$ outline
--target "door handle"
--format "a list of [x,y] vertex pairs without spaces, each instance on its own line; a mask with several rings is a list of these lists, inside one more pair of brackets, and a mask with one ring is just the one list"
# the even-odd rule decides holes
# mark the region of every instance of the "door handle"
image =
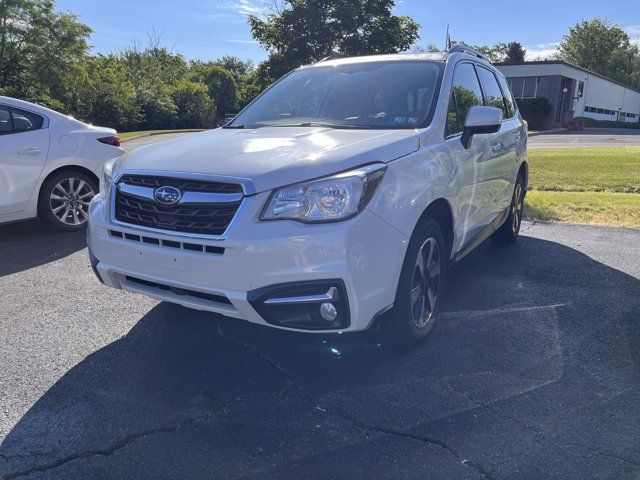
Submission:
[[43,152],[42,151],[41,149],[35,147],[31,147],[25,149],[18,152],[19,155],[38,155]]

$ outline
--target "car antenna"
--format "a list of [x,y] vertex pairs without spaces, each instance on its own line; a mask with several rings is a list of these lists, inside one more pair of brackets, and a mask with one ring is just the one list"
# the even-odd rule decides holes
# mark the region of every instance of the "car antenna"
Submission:
[[451,25],[447,24],[446,31],[445,48],[445,52],[447,52],[449,51],[451,47],[450,30],[450,26]]

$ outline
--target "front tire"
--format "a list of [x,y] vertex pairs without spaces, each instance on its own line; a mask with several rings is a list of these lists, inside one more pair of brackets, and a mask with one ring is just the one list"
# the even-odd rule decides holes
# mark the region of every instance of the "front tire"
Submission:
[[394,307],[388,314],[384,327],[385,334],[403,347],[412,347],[423,341],[432,329],[437,316],[448,266],[448,252],[442,231],[438,223],[432,219],[428,219],[419,226],[412,236],[405,257],[396,295]]
[[41,219],[54,228],[61,231],[77,231],[86,228],[89,215],[89,202],[98,192],[98,186],[94,179],[79,171],[63,171],[52,176],[45,181],[41,188],[38,205],[38,212]]

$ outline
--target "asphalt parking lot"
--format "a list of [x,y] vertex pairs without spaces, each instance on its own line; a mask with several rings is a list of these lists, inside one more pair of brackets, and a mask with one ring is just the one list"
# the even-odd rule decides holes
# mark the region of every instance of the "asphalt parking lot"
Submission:
[[375,333],[337,336],[312,336],[279,332],[105,288],[93,278],[82,234],[53,234],[37,223],[0,226],[0,479],[177,478],[447,478],[491,479],[514,478],[637,478],[640,474],[640,372],[640,231],[564,225],[525,224],[522,238],[507,250],[488,242],[452,269],[442,315],[426,343],[410,352],[398,351]]
[[557,131],[543,132],[529,137],[528,142],[529,146],[533,148],[557,148],[580,147],[617,146],[640,146],[640,129],[589,128],[582,131]]

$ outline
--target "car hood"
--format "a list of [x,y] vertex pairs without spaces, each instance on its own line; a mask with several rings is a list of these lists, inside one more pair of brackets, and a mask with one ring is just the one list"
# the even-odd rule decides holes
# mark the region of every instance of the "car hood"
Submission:
[[356,130],[304,127],[263,127],[256,129],[218,129],[186,136],[137,149],[123,156],[115,165],[114,175],[123,170],[151,171],[155,173],[173,172],[208,174],[243,178],[252,181],[255,193],[294,183],[328,175],[376,162],[388,162],[417,150],[419,146],[418,137],[415,130]]

